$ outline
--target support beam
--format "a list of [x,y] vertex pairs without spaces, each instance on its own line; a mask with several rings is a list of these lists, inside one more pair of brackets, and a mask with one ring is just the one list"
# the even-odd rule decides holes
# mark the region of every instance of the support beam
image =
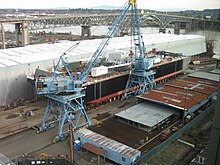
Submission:
[[1,29],[2,43],[2,49],[5,49],[5,33],[3,24],[1,24]]
[[87,25],[80,26],[82,27],[81,33],[81,37],[84,38],[90,38],[91,36],[91,26]]

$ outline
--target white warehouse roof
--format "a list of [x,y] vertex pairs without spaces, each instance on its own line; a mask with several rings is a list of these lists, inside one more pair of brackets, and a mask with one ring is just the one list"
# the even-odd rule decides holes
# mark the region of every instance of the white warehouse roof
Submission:
[[[61,55],[78,41],[66,41],[61,43],[47,44],[27,45],[29,46],[24,47],[5,49],[0,49],[0,68],[10,66],[22,64],[26,64],[41,61],[56,59]],[[143,35],[144,44],[147,51],[155,48],[161,51],[166,51],[176,53],[181,53],[186,56],[190,56],[198,54],[206,51],[205,44],[205,37],[196,35],[183,35],[165,34],[159,34]],[[93,40],[84,40],[80,42],[79,46],[78,46],[71,52],[67,54],[71,56],[68,59],[71,61],[88,60],[98,47],[102,40],[103,39],[95,39]],[[106,51],[114,51],[119,49],[126,50],[130,49],[131,40],[131,36],[125,36],[123,37],[119,37],[113,38],[110,42],[109,46],[107,47]]]

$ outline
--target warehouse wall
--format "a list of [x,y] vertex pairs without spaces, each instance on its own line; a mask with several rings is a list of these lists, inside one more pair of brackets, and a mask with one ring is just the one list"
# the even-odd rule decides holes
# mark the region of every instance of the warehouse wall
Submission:
[[189,67],[188,66],[191,61],[191,57],[187,57],[183,58],[183,70],[185,70]]
[[[52,68],[58,61],[58,59],[53,59],[49,60],[41,61],[25,64],[23,64],[5,67],[0,67],[0,73],[1,71],[0,78],[0,87],[1,85],[0,91],[1,95],[0,96],[0,106],[3,106],[15,103],[17,101],[20,99],[34,99],[36,96],[34,87],[28,82],[27,75],[34,75],[35,71],[36,68],[43,69],[47,70]],[[69,62],[80,61],[82,60],[80,59],[90,59],[88,58],[92,55],[80,55],[82,56],[69,57],[67,61]]]
[[36,96],[34,94],[35,92],[33,87],[27,80],[27,75],[32,74],[34,73],[36,68],[47,69],[51,67],[56,60],[49,60],[47,61],[37,62],[28,64],[24,64],[6,67],[0,68],[0,72],[2,73],[0,76],[0,87],[1,85],[0,91],[1,95],[0,96],[0,106],[2,106],[13,103],[15,100],[23,98],[24,99],[32,99]]
[[170,52],[175,53],[180,53],[185,56],[191,56],[196,55],[201,53],[206,52],[205,37],[201,37],[201,38],[188,39],[177,41],[176,40],[168,42],[162,43],[153,43],[150,45],[146,45],[146,50],[151,50],[153,48],[157,48],[157,50]]

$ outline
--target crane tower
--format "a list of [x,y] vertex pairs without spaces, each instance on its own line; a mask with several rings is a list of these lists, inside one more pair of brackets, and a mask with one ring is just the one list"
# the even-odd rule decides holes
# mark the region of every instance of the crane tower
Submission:
[[140,18],[137,7],[136,2],[136,0],[133,0],[132,3],[133,3],[132,8],[132,35],[134,39],[135,51],[134,56],[135,54],[135,59],[133,63],[132,62],[132,66],[128,81],[127,82],[124,94],[124,98],[127,98],[130,94],[134,94],[136,95],[141,94],[145,92],[149,83],[150,89],[154,89],[156,88],[154,80],[154,77],[155,71],[149,69],[153,66],[153,60],[144,55],[145,51],[144,45],[142,37],[140,30]]
[[[96,64],[97,60],[103,52],[116,32],[119,28],[130,8],[132,16],[132,29],[134,37],[135,51],[136,58],[135,59],[134,68],[127,84],[125,92],[126,96],[131,92],[130,88],[134,87],[134,84],[140,86],[142,91],[144,90],[141,84],[145,84],[147,80],[153,87],[153,80],[152,75],[154,74],[150,72],[146,72],[151,66],[149,59],[144,58],[144,48],[141,35],[140,34],[140,21],[136,4],[136,0],[129,0],[122,9],[120,14],[117,18],[113,24],[108,30],[104,38],[91,58],[87,63],[81,72],[81,73],[74,77],[69,69],[68,64],[63,57],[68,56],[68,53],[77,47],[79,43],[75,44],[62,55],[61,55],[55,68],[51,76],[44,77],[40,76],[36,78],[35,84],[37,93],[39,95],[43,95],[48,98],[48,103],[45,109],[43,120],[42,124],[40,128],[40,132],[46,131],[48,129],[54,126],[54,122],[58,123],[58,133],[54,140],[55,141],[62,140],[65,136],[64,124],[67,122],[71,123],[74,129],[82,127],[92,125],[86,113],[83,103],[83,98],[85,95],[83,85],[86,81],[87,77],[91,70]],[[61,66],[66,70],[66,74],[60,74],[57,69]],[[52,115],[53,119],[49,118],[50,115]]]

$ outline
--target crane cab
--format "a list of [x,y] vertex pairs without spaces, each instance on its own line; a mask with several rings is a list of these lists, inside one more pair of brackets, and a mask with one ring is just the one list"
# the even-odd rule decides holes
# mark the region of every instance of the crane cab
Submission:
[[135,60],[135,64],[134,67],[135,71],[146,71],[150,69],[153,65],[153,60],[149,58],[142,58],[144,59],[140,58],[136,58]]
[[35,82],[35,86],[36,88],[37,94],[43,95],[44,94],[51,94],[68,93],[72,93],[82,91],[82,81],[78,80],[71,81],[73,80],[68,76],[56,76],[56,77],[53,82],[52,79],[49,77],[37,77]]

